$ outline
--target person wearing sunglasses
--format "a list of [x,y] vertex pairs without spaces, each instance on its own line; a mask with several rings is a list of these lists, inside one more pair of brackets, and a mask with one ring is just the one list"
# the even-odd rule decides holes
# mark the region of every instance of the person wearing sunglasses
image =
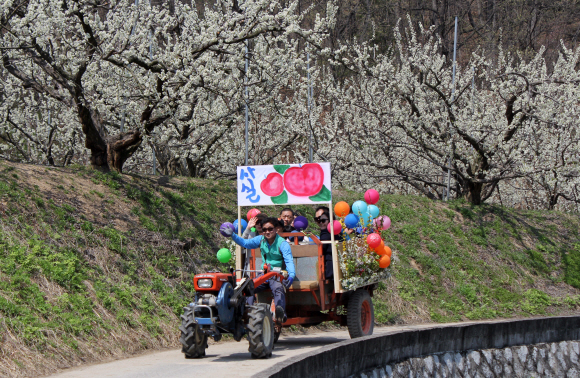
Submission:
[[[234,233],[232,229],[226,226],[222,226],[220,230],[223,234],[231,237],[234,242],[244,248],[252,249],[256,248],[260,248],[262,260],[264,264],[268,264],[275,268],[285,268],[288,273],[288,277],[282,283],[274,279],[271,279],[265,283],[255,288],[254,292],[257,293],[263,291],[269,287],[271,289],[276,307],[275,314],[278,321],[283,323],[286,321],[285,304],[285,292],[284,287],[289,288],[295,278],[295,269],[290,244],[277,234],[276,228],[279,222],[276,218],[266,218],[261,222],[262,228],[262,235],[249,239],[244,239]],[[252,305],[254,301],[254,297],[248,297],[247,304]]]
[[[242,235],[243,240],[244,239],[249,239],[257,236],[262,234],[262,224],[261,222],[267,217],[263,213],[259,213],[261,214],[258,214],[254,217],[250,219],[247,226]],[[252,231],[252,228],[255,228],[255,231]]]
[[[320,241],[330,241],[331,237],[330,233],[327,228],[330,221],[329,208],[325,206],[319,206],[316,210],[314,219],[320,229],[320,233],[319,238]],[[333,269],[332,252],[332,248],[330,244],[323,244],[324,268],[324,274],[326,279],[333,279]],[[342,235],[335,235],[335,241],[342,241]]]

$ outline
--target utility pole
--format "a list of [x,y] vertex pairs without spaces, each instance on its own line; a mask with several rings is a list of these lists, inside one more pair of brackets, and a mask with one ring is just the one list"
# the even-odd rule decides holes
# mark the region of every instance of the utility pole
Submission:
[[[456,15],[455,20],[454,46],[453,60],[452,77],[452,95],[451,104],[454,100],[455,88],[455,84],[456,62],[457,41],[458,25],[458,18]],[[450,176],[452,156],[453,151],[452,150],[452,141],[451,139],[450,148],[450,152],[448,166],[447,184],[446,201],[450,200],[449,199],[450,185]],[[451,133],[451,128],[452,126],[450,122],[450,138],[452,138]]]
[[245,74],[244,78],[245,86],[244,94],[245,100],[245,165],[247,166],[249,165],[248,158],[248,142],[249,138],[248,133],[249,124],[248,93],[248,88],[247,84],[248,80],[249,65],[248,46],[248,42],[246,39],[245,46]]
[[[152,145],[152,149],[153,155],[152,154],[153,166],[153,175],[156,175],[156,159],[155,144],[153,141]],[[152,48],[152,30],[149,30],[148,36],[149,38],[149,58],[152,62],[153,59]],[[151,8],[152,6],[152,2],[153,1],[149,0],[149,4]],[[138,1],[139,0],[135,0],[137,4]],[[153,137],[153,133],[151,133],[152,135]]]
[[310,63],[310,57],[308,48],[309,46],[307,43],[307,72],[308,88],[307,93],[308,91],[308,116],[309,138],[309,161],[311,164],[313,160],[313,156],[312,139],[313,135],[311,123],[311,105],[312,99],[311,86]]
[[474,82],[475,74],[475,70],[473,66],[472,69],[472,114],[476,113],[475,112],[474,109],[474,105],[475,89]]
[[[120,131],[121,133],[124,132],[124,127],[126,115],[126,102],[123,106],[123,111],[121,120]],[[136,19],[134,24],[130,35],[133,36],[136,28]],[[138,6],[139,0],[135,0],[134,4],[136,8]]]

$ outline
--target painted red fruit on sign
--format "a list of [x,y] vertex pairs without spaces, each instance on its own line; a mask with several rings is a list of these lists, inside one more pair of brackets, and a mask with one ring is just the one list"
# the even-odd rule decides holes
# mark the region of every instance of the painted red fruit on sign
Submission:
[[319,164],[306,164],[301,167],[292,167],[286,170],[284,174],[284,184],[288,192],[293,195],[302,197],[309,196],[313,196],[319,193],[322,188],[324,179],[324,172],[322,168]]
[[283,176],[276,172],[271,172],[273,173],[268,174],[265,179],[261,182],[260,187],[263,193],[271,197],[275,197],[280,195],[284,190],[284,181]]

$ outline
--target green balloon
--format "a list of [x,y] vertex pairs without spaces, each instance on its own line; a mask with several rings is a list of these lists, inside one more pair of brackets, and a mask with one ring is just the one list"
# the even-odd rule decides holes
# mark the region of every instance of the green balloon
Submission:
[[251,232],[256,232],[256,228],[254,227],[252,227],[251,230]]
[[231,257],[231,252],[227,248],[223,248],[217,251],[217,259],[222,263],[226,263],[230,261]]

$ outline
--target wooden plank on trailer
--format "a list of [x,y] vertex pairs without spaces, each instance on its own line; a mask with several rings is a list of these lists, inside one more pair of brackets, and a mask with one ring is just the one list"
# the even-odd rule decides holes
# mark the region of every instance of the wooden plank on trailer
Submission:
[[317,257],[318,255],[318,246],[316,245],[291,245],[292,256],[296,258],[297,257]]
[[294,281],[291,286],[292,289],[317,289],[319,285],[318,281]]
[[[342,272],[340,268],[337,250],[335,241],[334,236],[334,232],[331,232],[331,243],[333,267],[334,287],[334,293],[343,293],[344,291],[341,284]],[[333,216],[334,214],[333,208],[332,206],[332,202],[329,203],[330,207],[329,211],[330,219],[330,224],[333,224],[334,220]]]
[[[341,280],[344,278],[342,270],[340,268],[338,256],[339,250],[339,246],[340,248],[340,253],[342,253],[343,244],[340,242],[338,243],[337,243],[332,246],[333,250],[333,260],[334,262],[334,257],[336,253],[336,264],[337,264],[339,268],[337,270],[338,275],[336,275],[335,276],[335,288],[336,286],[336,282],[338,282],[339,290],[341,291],[336,291],[334,292],[341,293],[347,291],[342,287]],[[339,244],[338,246],[336,245]],[[336,274],[336,270],[335,273]]]

